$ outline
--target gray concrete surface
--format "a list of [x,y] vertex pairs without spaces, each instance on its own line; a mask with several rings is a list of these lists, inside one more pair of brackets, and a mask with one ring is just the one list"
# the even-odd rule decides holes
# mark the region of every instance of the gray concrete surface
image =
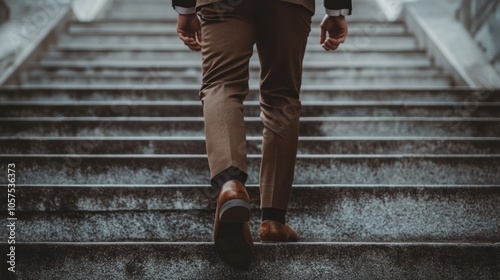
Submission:
[[[107,86],[103,85],[93,86],[61,86],[53,85],[51,86],[4,86],[0,92],[0,101],[30,101],[47,102],[98,101],[110,102],[118,100],[129,102],[128,108],[132,109],[136,101],[189,101],[198,100],[199,85],[184,85],[180,87],[175,85],[163,86],[127,86],[113,85]],[[422,86],[409,88],[392,88],[388,86],[367,88],[363,87],[344,87],[336,85],[320,85],[318,86],[304,86],[301,92],[301,101],[311,101],[316,102],[321,101],[368,102],[379,101],[426,102],[431,104],[437,102],[465,102],[471,105],[465,109],[474,110],[476,102],[500,102],[500,91],[486,89],[478,90],[447,88],[438,88]],[[249,95],[246,100],[251,101],[258,101],[258,90],[251,86]],[[453,111],[450,116],[457,115]],[[458,113],[462,110],[458,109]]]
[[[5,136],[35,137],[60,136],[88,136],[92,137],[105,136],[133,136],[139,134],[145,136],[202,136],[204,132],[203,121],[202,117],[135,117],[121,116],[116,117],[20,117],[4,118],[0,120],[0,131]],[[299,136],[387,136],[400,137],[405,136],[438,137],[470,137],[474,136],[491,137],[498,137],[500,130],[500,118],[480,118],[456,116],[437,117],[425,117],[301,117]],[[247,117],[245,122],[247,135],[252,136],[261,135],[263,126],[259,117]]]
[[[74,153],[89,154],[206,154],[205,140],[203,136],[191,137],[93,137],[83,136],[81,137],[39,137],[35,139],[31,137],[0,137],[0,150],[7,154],[70,154]],[[315,137],[308,136],[299,138],[298,154],[443,154],[500,154],[500,137],[373,137],[341,137]],[[247,139],[247,149],[250,154],[259,154],[261,151],[262,137],[249,137]],[[16,145],[11,145],[12,141],[16,141]]]
[[[486,279],[498,279],[500,269],[498,260],[500,256],[499,245],[462,243],[453,244],[391,243],[313,243],[283,244],[256,244],[254,262],[249,270],[239,271],[225,265],[216,257],[213,243],[76,243],[22,244],[18,245],[19,258],[24,260],[18,267],[18,277],[36,275],[43,279],[69,278],[74,279],[100,279],[104,278],[127,279],[168,279],[173,275],[178,279],[328,279]],[[6,245],[1,245],[2,251],[7,251]],[[5,274],[5,268],[0,273]]]
[[496,88],[500,87],[500,77],[473,39],[464,27],[455,17],[455,13],[460,4],[461,0],[451,0],[441,1],[421,0],[416,2],[405,5],[405,13],[404,18],[408,26],[409,30],[417,36],[420,46],[426,47],[435,60],[437,65],[444,67],[448,72],[452,73],[458,84],[475,88]]
[[54,32],[57,28],[57,24],[71,17],[69,0],[31,1],[18,1],[8,0],[6,2],[11,11],[10,19],[0,27],[0,39],[3,43],[0,46],[0,85],[4,84],[9,78],[17,73],[24,68],[27,61],[36,60],[43,51],[48,47],[55,36]]
[[490,63],[494,66],[498,73],[500,73],[500,40],[497,39],[500,37],[499,29],[497,27],[500,23],[500,6],[498,1],[463,0],[457,13],[457,18],[465,27],[470,33],[474,40],[485,54]]
[[[403,184],[498,184],[500,180],[500,155],[408,155],[300,155],[297,160],[295,183],[300,184],[382,184],[386,183]],[[0,155],[0,163],[4,164],[10,161],[16,161],[24,170],[17,183],[24,184],[198,184],[205,182],[208,176],[208,164],[205,155],[154,155],[150,156],[114,155],[50,155],[30,156]],[[249,155],[248,183],[257,184],[260,160],[258,155]],[[0,182],[6,183],[6,179],[2,178]]]
[[[288,222],[299,231],[301,242],[476,242],[498,242],[500,234],[500,220],[496,219],[500,214],[500,187],[483,185],[354,185],[298,185],[292,188],[292,199],[288,214]],[[215,190],[207,186],[153,185],[30,185],[21,185],[19,189],[19,204],[18,239],[24,242],[48,241],[55,242],[102,242],[131,241],[212,242],[212,227],[216,197]],[[249,189],[253,211],[251,227],[255,241],[259,241],[259,193],[256,185],[251,185]],[[7,231],[0,236],[7,236]]]

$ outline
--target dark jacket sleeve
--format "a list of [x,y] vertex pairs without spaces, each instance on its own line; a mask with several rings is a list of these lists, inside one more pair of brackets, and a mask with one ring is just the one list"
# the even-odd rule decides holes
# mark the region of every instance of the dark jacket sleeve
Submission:
[[345,9],[349,9],[349,15],[351,14],[352,10],[352,4],[351,0],[324,0],[324,7],[328,9],[337,10]]
[[[335,10],[345,9],[349,9],[349,14],[351,14],[352,10],[352,4],[351,0],[324,0],[324,4],[325,8]],[[172,6],[186,7],[187,8],[196,6],[196,0],[172,0]]]
[[197,6],[196,5],[196,0],[172,0],[172,6],[176,6],[188,8]]

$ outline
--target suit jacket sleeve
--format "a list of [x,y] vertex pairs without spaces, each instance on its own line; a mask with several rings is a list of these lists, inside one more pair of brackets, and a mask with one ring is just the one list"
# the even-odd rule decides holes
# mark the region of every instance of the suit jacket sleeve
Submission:
[[[324,5],[326,9],[333,10],[338,10],[347,9],[349,10],[349,14],[351,14],[352,8],[352,4],[351,0],[324,0]],[[196,0],[172,0],[172,5],[175,7],[191,8],[196,6]]]
[[326,9],[333,10],[338,10],[347,9],[349,10],[349,14],[351,14],[352,10],[352,1],[350,0],[324,0],[324,6]]
[[182,7],[184,8],[188,8],[195,7],[196,5],[196,0],[172,0],[172,6]]

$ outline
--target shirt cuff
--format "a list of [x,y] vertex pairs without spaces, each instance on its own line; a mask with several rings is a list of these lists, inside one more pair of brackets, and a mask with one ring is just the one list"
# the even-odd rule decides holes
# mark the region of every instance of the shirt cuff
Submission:
[[334,10],[330,9],[326,9],[326,14],[330,16],[336,17],[337,16],[343,15],[344,16],[348,16],[349,14],[349,9]]
[[174,9],[178,12],[176,13],[183,14],[195,14],[196,12],[196,7],[186,7],[174,6]]

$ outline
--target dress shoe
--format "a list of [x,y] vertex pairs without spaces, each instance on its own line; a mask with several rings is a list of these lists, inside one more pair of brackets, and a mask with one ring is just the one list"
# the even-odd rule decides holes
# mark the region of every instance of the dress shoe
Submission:
[[217,202],[214,227],[214,240],[217,253],[222,260],[231,266],[237,268],[245,268],[249,266],[252,260],[253,254],[253,240],[248,223],[251,215],[250,200],[245,187],[242,183],[236,180],[230,180],[222,185]]
[[271,242],[298,242],[298,234],[291,226],[287,224],[283,224],[277,221],[269,220],[265,220],[261,223],[260,232],[260,238],[262,243]]

